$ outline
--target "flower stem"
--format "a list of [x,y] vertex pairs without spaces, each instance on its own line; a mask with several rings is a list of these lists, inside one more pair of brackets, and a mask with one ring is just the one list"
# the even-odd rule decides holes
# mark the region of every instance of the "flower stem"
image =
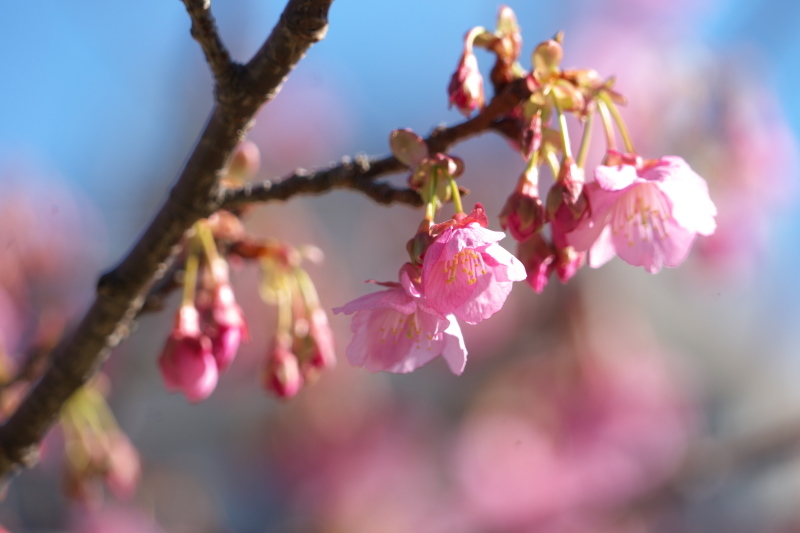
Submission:
[[621,135],[627,152],[634,155],[636,153],[623,118],[614,104],[607,95],[601,93],[601,100],[610,112],[617,127]]
[[555,180],[557,180],[560,173],[560,163],[556,155],[553,151],[549,150],[546,153],[546,159]]
[[587,116],[584,124],[584,128],[580,146],[578,152],[576,163],[579,168],[584,168],[591,139],[593,119],[594,113],[590,112]]
[[291,291],[288,287],[279,291],[277,297],[277,316],[276,335],[280,336],[285,335],[290,336],[291,332],[292,318],[292,296]]
[[188,248],[185,267],[182,305],[189,306],[193,306],[194,304],[195,294],[197,282],[199,264],[199,260],[196,247],[191,245],[191,242]]
[[573,158],[572,157],[571,145],[568,132],[566,117],[562,111],[554,95],[553,98],[554,107],[556,111],[559,123],[565,157]]
[[320,305],[318,295],[313,282],[307,272],[303,269],[299,267],[295,267],[294,272],[298,287],[308,309],[317,309]]
[[487,32],[485,28],[481,26],[476,26],[469,31],[465,37],[464,48],[464,53],[472,53],[474,40],[481,34]]
[[616,150],[616,144],[612,120],[608,109],[603,100],[598,100],[598,111],[600,114],[603,125],[606,140],[607,150]]
[[207,259],[209,264],[213,264],[220,258],[217,247],[210,228],[204,220],[201,220],[195,223],[195,230],[201,242]]
[[453,178],[448,176],[449,183],[456,213],[459,214],[463,214],[464,212],[459,191],[456,182]]

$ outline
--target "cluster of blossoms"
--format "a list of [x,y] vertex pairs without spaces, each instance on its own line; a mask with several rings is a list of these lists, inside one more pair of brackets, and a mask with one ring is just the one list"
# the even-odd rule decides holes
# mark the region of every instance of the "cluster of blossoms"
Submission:
[[[497,96],[516,95],[515,104],[491,116],[493,128],[505,134],[527,163],[499,216],[500,226],[518,242],[516,257],[497,244],[506,234],[488,229],[489,221],[480,203],[467,215],[456,180],[465,172],[461,159],[430,150],[427,142],[409,130],[395,130],[389,144],[396,158],[410,169],[409,186],[420,195],[426,211],[415,235],[406,243],[410,260],[400,268],[399,281],[379,283],[387,289],[356,299],[333,312],[353,315],[351,328],[354,336],[346,351],[350,363],[373,371],[410,372],[441,354],[454,374],[463,372],[467,354],[458,320],[475,325],[501,310],[514,282],[525,280],[537,292],[543,291],[553,273],[565,283],[585,264],[598,268],[615,255],[652,273],[683,262],[696,236],[714,233],[716,209],[709,197],[706,183],[679,156],[648,160],[637,153],[617,107],[626,99],[613,88],[613,78],[603,80],[594,69],[562,69],[562,33],[535,46],[529,70],[519,63],[522,41],[516,18],[510,7],[501,7],[495,32],[477,26],[466,34],[462,56],[448,86],[449,101],[466,116],[487,112],[484,83],[474,50],[481,47],[496,56],[490,80]],[[230,241],[229,253],[261,261],[265,278],[260,291],[265,302],[278,306],[277,325],[263,375],[263,386],[279,397],[291,397],[335,362],[332,334],[310,278],[300,266],[301,252],[283,243],[260,243],[246,237],[236,214],[221,212],[196,224],[188,245],[184,300],[160,363],[167,388],[183,392],[193,402],[208,397],[247,333],[244,317],[233,297],[225,261],[215,247],[218,240]],[[605,155],[587,180],[587,160],[594,116],[600,116],[606,144]],[[257,163],[257,149],[246,144],[233,162],[231,175],[247,175]],[[583,130],[577,150],[573,152],[567,118],[571,113]],[[550,171],[553,182],[545,196],[540,195],[540,173]],[[436,224],[437,213],[450,202],[455,214],[448,220]],[[625,149],[617,149],[617,134]]]
[[[363,297],[333,311],[355,315],[351,326],[355,337],[346,350],[349,361],[374,371],[409,372],[442,354],[454,373],[461,373],[467,355],[456,318],[473,325],[501,309],[514,281],[526,280],[537,293],[543,291],[553,272],[565,283],[586,263],[598,268],[615,255],[654,274],[664,266],[675,267],[685,259],[696,236],[714,233],[716,209],[709,197],[706,183],[679,157],[670,156],[651,161],[637,154],[616,105],[625,103],[625,98],[613,89],[613,79],[603,80],[594,69],[561,69],[563,35],[540,43],[533,51],[530,71],[517,62],[523,45],[515,16],[509,7],[501,7],[495,33],[478,26],[467,33],[461,59],[448,87],[449,99],[466,117],[485,108],[484,83],[473,48],[485,48],[497,57],[490,78],[497,95],[514,82],[524,82],[528,94],[506,114],[495,119],[496,129],[506,134],[528,164],[499,215],[501,226],[518,242],[516,258],[496,244],[505,235],[486,229],[488,221],[479,203],[469,216],[463,212],[456,180],[465,170],[462,160],[440,153],[430,154],[426,142],[409,130],[396,130],[389,141],[396,158],[411,169],[410,186],[419,191],[427,210],[416,236],[407,245],[412,261],[401,269],[400,283],[383,283],[390,289]],[[586,181],[586,163],[595,114],[600,117],[605,134],[606,156],[594,169],[593,180]],[[573,153],[566,117],[571,112],[584,129],[577,152]],[[449,200],[454,203],[456,215],[444,224],[434,224],[435,213]],[[553,183],[544,199],[540,195],[539,178],[542,165],[552,173]],[[616,148],[617,131],[623,140],[624,152]]]
[[[266,390],[280,397],[290,397],[296,394],[304,382],[313,382],[321,371],[335,364],[334,343],[325,312],[321,307],[314,286],[309,276],[299,265],[302,256],[319,256],[313,250],[303,253],[283,243],[258,241],[247,234],[237,214],[222,210],[195,224],[187,239],[183,288],[183,299],[175,318],[175,324],[159,359],[159,366],[167,390],[183,393],[192,403],[204,400],[215,390],[221,373],[230,366],[242,342],[248,340],[248,328],[241,307],[237,304],[229,277],[229,267],[225,255],[262,261],[263,280],[260,293],[265,301],[278,306],[278,325],[264,365],[262,384]],[[258,148],[245,142],[235,154],[227,180],[236,182],[258,170]],[[225,243],[226,254],[220,253],[219,243]]]

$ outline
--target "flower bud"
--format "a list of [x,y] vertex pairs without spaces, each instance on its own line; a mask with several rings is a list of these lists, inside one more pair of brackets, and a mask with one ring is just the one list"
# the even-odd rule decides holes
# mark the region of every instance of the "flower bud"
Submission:
[[227,178],[234,183],[240,184],[257,174],[260,169],[261,163],[260,152],[257,145],[251,141],[243,141],[236,149],[232,157],[228,172]]
[[550,39],[539,44],[534,51],[532,55],[532,63],[534,67],[535,76],[540,80],[558,71],[559,66],[563,56],[563,49],[560,43],[554,39]]
[[527,275],[526,281],[537,294],[541,293],[547,284],[550,275],[553,271],[555,267],[556,253],[552,245],[538,232],[527,240],[518,244],[516,255],[525,268]]
[[451,79],[448,89],[450,107],[455,105],[461,113],[468,117],[474,110],[484,108],[484,98],[483,79],[478,67],[477,59],[472,51],[465,51],[463,54],[458,66]]
[[303,384],[303,378],[300,372],[298,358],[289,348],[287,339],[277,339],[273,340],[262,377],[262,384],[266,390],[279,398],[286,399],[294,397],[299,391]]
[[227,369],[237,353],[240,343],[248,338],[248,330],[241,307],[237,304],[230,283],[221,283],[215,287],[211,311],[212,320],[207,330],[208,335],[212,344],[212,351],[219,371],[222,372]]
[[218,369],[212,350],[211,340],[200,331],[199,314],[193,305],[182,305],[176,316],[175,325],[159,358],[159,365],[166,388],[170,391],[180,391],[192,402],[198,402],[208,397],[216,387],[218,379]]
[[[499,216],[501,227],[509,232],[514,239],[521,242],[527,240],[541,229],[545,223],[544,210],[538,192],[538,185],[528,180],[523,180],[520,185],[508,198]],[[537,169],[532,170],[538,173]]]

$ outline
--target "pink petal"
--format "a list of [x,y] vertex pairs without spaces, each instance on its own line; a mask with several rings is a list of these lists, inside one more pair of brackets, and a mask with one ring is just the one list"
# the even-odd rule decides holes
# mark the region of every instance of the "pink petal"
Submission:
[[416,310],[416,305],[413,299],[405,293],[404,289],[398,288],[393,288],[368,294],[358,298],[348,303],[341,307],[335,308],[332,311],[337,314],[341,313],[350,314],[363,310],[379,309],[387,307],[390,307],[403,314],[410,314]]
[[[468,300],[476,289],[476,284],[470,285],[458,276],[453,281],[449,281],[450,274],[444,261],[439,261],[435,263],[423,263],[423,276],[424,290],[426,301],[432,308],[441,313],[448,314]],[[487,276],[478,276],[482,278]]]
[[475,324],[491,316],[501,309],[512,289],[512,282],[500,282],[493,279],[493,276],[487,275],[477,277],[477,282],[471,286],[475,288],[474,296],[461,305],[453,309],[452,313],[469,324]]
[[449,323],[444,332],[444,337],[445,343],[442,355],[451,371],[456,375],[461,375],[465,367],[467,359],[467,352],[462,333],[455,316],[451,315],[448,317]]
[[612,239],[612,229],[606,224],[589,250],[589,257],[588,261],[591,268],[598,268],[606,263],[616,255],[616,248]]
[[519,259],[504,248],[497,244],[490,244],[483,252],[483,259],[485,264],[492,269],[495,280],[502,282],[509,281],[521,281],[526,279],[527,275],[524,266]]
[[632,232],[630,239],[621,233],[612,237],[617,254],[622,259],[633,266],[643,266],[650,273],[657,273],[664,265],[672,267],[679,265],[686,257],[694,239],[695,233],[680,227],[673,221],[669,220],[664,224],[667,231],[667,237],[643,240],[637,231]]
[[619,191],[629,186],[635,182],[638,177],[636,168],[631,165],[626,165],[622,165],[610,166],[600,165],[596,168],[594,174],[595,182],[601,188],[606,191]]
[[[665,176],[663,180],[658,186],[670,201],[673,207],[672,216],[679,225],[693,232],[703,235],[712,235],[717,227],[714,217],[718,214],[716,207],[710,198],[707,185],[704,179],[697,174],[685,163],[680,174],[670,174]],[[655,173],[660,167],[656,167],[647,173]]]

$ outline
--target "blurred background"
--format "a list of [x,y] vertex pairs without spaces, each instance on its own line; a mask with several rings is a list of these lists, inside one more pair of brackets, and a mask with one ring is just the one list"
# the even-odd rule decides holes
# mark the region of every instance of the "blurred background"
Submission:
[[[522,65],[537,43],[564,29],[564,67],[588,67],[617,77],[617,88],[630,99],[623,113],[643,156],[681,155],[707,180],[719,211],[717,233],[697,241],[687,263],[654,276],[616,260],[596,271],[585,268],[565,287],[553,280],[540,296],[519,282],[502,312],[477,326],[463,326],[470,358],[464,375],[455,378],[440,359],[409,375],[372,374],[348,365],[349,317],[332,316],[340,365],[288,403],[271,399],[258,382],[276,316],[257,296],[258,270],[253,264],[233,265],[234,286],[253,336],[210,398],[197,406],[165,390],[156,364],[179,301],[175,293],[164,311],[144,316],[131,338],[113,352],[97,389],[106,394],[120,427],[140,454],[128,449],[125,490],[76,490],[65,472],[63,433],[51,431],[40,465],[14,479],[0,505],[0,524],[11,532],[547,532],[729,532],[784,533],[800,531],[800,328],[800,284],[795,282],[798,251],[797,161],[800,4],[786,0],[627,0],[511,1],[524,37]],[[121,2],[19,2],[0,5],[0,66],[0,243],[0,350],[11,367],[33,346],[46,350],[89,303],[97,276],[121,259],[165,198],[212,107],[212,82],[181,1]],[[460,56],[463,36],[472,25],[493,28],[499,4],[483,0],[335,2],[326,39],[312,48],[248,135],[261,149],[259,180],[326,165],[348,154],[386,155],[390,130],[405,127],[425,136],[434,126],[461,121],[457,110],[448,110],[446,86]],[[353,192],[337,191],[319,198],[298,198],[253,210],[246,218],[249,232],[318,247],[326,254],[324,264],[308,266],[326,310],[371,291],[363,279],[394,280],[422,213],[405,206],[382,207]],[[467,205],[480,200],[495,219],[525,163],[504,139],[489,133],[452,149],[466,164]],[[223,38],[236,59],[246,61],[263,42],[284,4],[239,0],[213,4]],[[479,50],[480,66],[487,75],[494,58]],[[4,414],[16,391],[5,388]]]

